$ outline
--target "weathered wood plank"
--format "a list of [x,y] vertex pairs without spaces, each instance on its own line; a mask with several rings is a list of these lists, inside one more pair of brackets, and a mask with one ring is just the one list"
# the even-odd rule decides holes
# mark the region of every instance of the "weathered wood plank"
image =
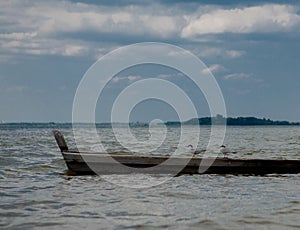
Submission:
[[61,152],[66,151],[68,151],[68,147],[64,137],[60,131],[56,130],[54,130],[53,133],[54,136],[57,144],[59,147],[61,151]]

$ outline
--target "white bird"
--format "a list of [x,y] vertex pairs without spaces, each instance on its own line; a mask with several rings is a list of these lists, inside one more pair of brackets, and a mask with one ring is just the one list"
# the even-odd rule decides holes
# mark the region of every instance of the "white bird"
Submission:
[[224,158],[227,158],[229,153],[234,153],[232,154],[238,153],[233,151],[232,151],[224,145],[221,145],[220,148],[220,154],[221,152],[224,156]]
[[204,149],[194,149],[192,145],[188,145],[187,147],[188,147],[190,152],[193,153],[193,156],[204,153],[206,150]]

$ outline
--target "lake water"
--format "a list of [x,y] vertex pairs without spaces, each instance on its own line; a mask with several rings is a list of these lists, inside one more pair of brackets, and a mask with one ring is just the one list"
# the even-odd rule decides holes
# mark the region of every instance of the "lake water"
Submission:
[[[185,175],[172,178],[161,184],[147,188],[130,188],[116,185],[117,181],[124,183],[129,179],[138,183],[152,181],[156,178],[161,179],[168,176],[160,175],[155,176],[139,174],[121,176],[113,175],[104,177],[98,176],[71,176],[66,174],[66,166],[64,162],[52,135],[52,129],[60,129],[65,135],[71,148],[75,146],[72,134],[72,129],[66,125],[47,124],[36,126],[23,125],[5,126],[0,126],[0,229],[81,229],[85,228],[94,229],[117,229],[121,228],[146,229],[258,229],[300,229],[300,174],[292,175],[245,176],[221,175]],[[300,127],[292,126],[288,127],[227,127],[225,143],[238,153],[231,157],[256,158],[300,159]],[[178,143],[179,127],[168,128],[166,138],[160,148],[147,154],[167,154],[175,150]],[[104,146],[110,151],[128,151],[114,140],[111,129],[98,129]],[[132,131],[138,140],[147,142],[149,135],[148,128],[134,128]],[[205,126],[202,131],[199,147],[203,147],[207,142],[210,130]],[[147,148],[136,144],[135,148],[139,153],[148,152]],[[80,146],[89,150],[94,148],[96,144],[87,142],[87,146]],[[191,126],[189,132],[192,140],[196,128]],[[84,134],[88,134],[89,130],[82,129]]]

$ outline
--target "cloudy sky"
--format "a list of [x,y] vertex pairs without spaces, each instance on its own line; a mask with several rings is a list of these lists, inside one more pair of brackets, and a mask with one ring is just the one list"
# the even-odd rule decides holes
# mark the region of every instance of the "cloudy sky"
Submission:
[[[255,116],[281,120],[300,121],[300,108],[299,104],[300,92],[300,2],[296,1],[214,1],[121,1],[43,1],[9,0],[0,2],[0,121],[53,121],[58,122],[71,121],[73,99],[78,85],[85,72],[98,58],[119,47],[140,42],[162,42],[176,45],[188,50],[200,58],[214,75],[223,93],[228,116]],[[144,66],[125,71],[111,81],[107,89],[106,104],[100,105],[98,121],[108,121],[110,104],[121,88],[141,79],[149,77],[163,78],[174,82],[188,92],[198,107],[199,116],[208,115],[202,97],[193,91],[193,87],[189,82],[185,83],[180,73],[163,68]],[[134,120],[145,120],[154,118],[158,110],[162,120],[170,120],[175,119],[170,108],[165,108],[162,102],[146,102],[135,114]]]

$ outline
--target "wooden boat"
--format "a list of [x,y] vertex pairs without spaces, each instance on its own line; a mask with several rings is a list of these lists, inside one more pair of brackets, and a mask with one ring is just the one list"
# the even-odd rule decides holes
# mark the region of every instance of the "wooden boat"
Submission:
[[219,158],[182,157],[156,156],[143,156],[116,154],[87,153],[69,150],[63,135],[59,131],[55,130],[53,133],[67,166],[70,172],[77,175],[98,174],[97,175],[139,173],[164,174],[171,174],[175,175],[186,174],[241,174],[254,175],[277,174],[291,174],[300,173],[300,160],[285,160],[263,159],[241,159]]

